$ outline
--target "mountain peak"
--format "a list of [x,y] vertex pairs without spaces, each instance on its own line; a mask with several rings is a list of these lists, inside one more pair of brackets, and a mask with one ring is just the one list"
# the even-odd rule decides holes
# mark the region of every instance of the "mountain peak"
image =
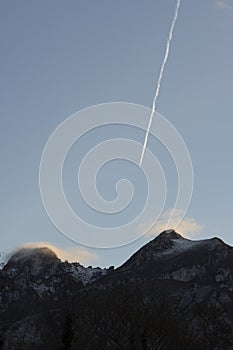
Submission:
[[159,234],[155,239],[170,239],[168,240],[173,239],[171,240],[176,239],[185,239],[173,229],[169,229],[167,230],[166,230]]
[[16,251],[11,257],[5,266],[6,270],[13,267],[14,269],[18,270],[24,267],[28,268],[32,274],[36,274],[40,272],[45,269],[49,270],[51,267],[55,267],[60,261],[60,260],[57,256],[54,251],[47,247],[30,247],[28,248],[21,248]]
[[187,241],[186,239],[179,234],[173,229],[169,229],[164,231],[157,236],[150,242],[148,243],[147,248],[151,249],[153,252],[153,253],[157,252],[160,253],[164,251],[170,250],[175,244],[175,242],[179,242],[181,243]]
[[221,255],[227,254],[225,249],[229,250],[229,246],[228,246],[220,239],[216,237],[211,239],[197,240],[192,240],[185,238],[173,229],[169,229],[164,231],[161,233],[131,256],[129,260],[122,265],[123,270],[124,268],[130,269],[133,267],[140,268],[149,264],[163,260],[164,261],[168,259],[176,259],[177,256],[187,255],[187,253],[191,256],[196,254],[201,251],[205,251],[205,254],[210,254],[207,252],[216,251],[221,251]]
[[23,262],[29,259],[32,259],[40,257],[40,258],[51,259],[58,259],[58,258],[54,251],[47,247],[41,247],[37,248],[31,247],[33,248],[21,248],[16,251],[11,257],[8,263],[11,262],[18,262],[22,261]]

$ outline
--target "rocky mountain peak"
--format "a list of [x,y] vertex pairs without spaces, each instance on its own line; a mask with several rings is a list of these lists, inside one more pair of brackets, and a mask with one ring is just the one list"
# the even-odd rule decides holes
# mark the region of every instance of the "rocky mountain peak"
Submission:
[[15,270],[19,270],[27,268],[30,273],[34,275],[40,273],[45,269],[48,271],[55,268],[61,260],[57,256],[54,251],[47,247],[41,247],[39,248],[21,248],[14,253],[9,260],[5,266],[4,270],[14,269]]
[[156,253],[161,253],[168,250],[172,249],[177,242],[178,244],[178,242],[182,244],[186,242],[187,241],[189,241],[183,237],[174,230],[172,229],[168,229],[170,230],[166,230],[161,233],[150,242],[148,244],[146,247],[147,249],[152,251],[153,253],[158,252]]
[[166,230],[159,234],[155,239],[163,239],[167,240],[174,239],[185,239],[173,229],[169,229],[167,230]]
[[17,262],[18,263],[22,262],[23,263],[27,261],[27,260],[42,259],[51,260],[58,259],[58,258],[54,251],[47,247],[42,247],[38,248],[21,248],[14,253],[9,260],[8,263],[13,263]]

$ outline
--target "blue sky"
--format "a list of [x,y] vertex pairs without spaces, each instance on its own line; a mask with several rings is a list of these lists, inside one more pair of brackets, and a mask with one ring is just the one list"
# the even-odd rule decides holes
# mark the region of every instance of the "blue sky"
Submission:
[[[0,2],[0,32],[1,40],[0,73],[1,159],[1,204],[0,251],[8,251],[25,242],[46,241],[63,249],[77,251],[86,249],[89,253],[89,262],[103,266],[120,264],[149,239],[145,238],[122,248],[105,250],[85,248],[73,243],[57,231],[49,219],[42,205],[38,182],[39,163],[44,146],[52,131],[69,116],[82,109],[96,104],[115,101],[129,102],[151,107],[153,97],[175,4],[173,0],[85,1],[66,1],[54,0],[46,1],[10,1]],[[232,39],[233,23],[233,1],[191,0],[182,3],[169,58],[161,88],[157,110],[173,123],[184,139],[189,149],[194,167],[195,183],[193,197],[187,216],[197,227],[202,226],[201,237],[219,236],[233,246],[231,222],[233,190],[232,181],[233,176],[232,155],[233,142],[232,133],[233,126],[232,111],[233,53]]]

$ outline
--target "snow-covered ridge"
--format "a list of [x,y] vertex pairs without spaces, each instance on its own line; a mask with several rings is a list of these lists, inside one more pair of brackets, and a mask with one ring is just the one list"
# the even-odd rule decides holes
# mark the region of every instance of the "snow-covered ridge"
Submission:
[[178,239],[171,239],[172,244],[173,244],[171,248],[166,251],[164,251],[164,254],[175,253],[180,253],[184,251],[192,249],[197,248],[206,243],[202,241],[194,241],[186,239],[180,238]]
[[78,263],[69,263],[64,269],[65,271],[71,275],[75,280],[80,281],[85,285],[107,274],[108,270],[107,269],[103,269],[96,267],[97,268],[87,267],[87,268],[83,266]]
[[187,251],[199,248],[207,243],[206,241],[194,241],[186,239],[182,237],[175,238],[165,237],[165,240],[162,236],[162,242],[161,240],[157,242],[155,241],[156,244],[152,246],[152,250],[151,252],[154,257],[160,257],[174,255],[178,255],[186,251]]
[[162,255],[179,254],[186,251],[194,249],[197,249],[204,246],[209,246],[209,249],[213,249],[221,241],[217,239],[208,239],[195,241],[187,239],[180,237],[181,238],[171,239],[172,245],[173,246],[161,252],[161,256]]

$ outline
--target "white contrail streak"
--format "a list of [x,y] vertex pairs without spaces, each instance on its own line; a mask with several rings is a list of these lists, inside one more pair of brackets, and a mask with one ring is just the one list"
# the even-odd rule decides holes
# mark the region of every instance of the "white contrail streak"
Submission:
[[178,16],[179,10],[181,4],[181,0],[177,0],[174,17],[172,23],[170,30],[169,35],[166,46],[165,55],[162,64],[157,84],[155,95],[153,100],[152,109],[147,129],[146,133],[143,147],[139,164],[140,167],[142,164],[143,159],[146,147],[147,147],[148,138],[151,126],[156,109],[156,104],[160,89],[164,71],[167,61],[169,54],[170,49],[170,45],[172,40],[174,30]]

